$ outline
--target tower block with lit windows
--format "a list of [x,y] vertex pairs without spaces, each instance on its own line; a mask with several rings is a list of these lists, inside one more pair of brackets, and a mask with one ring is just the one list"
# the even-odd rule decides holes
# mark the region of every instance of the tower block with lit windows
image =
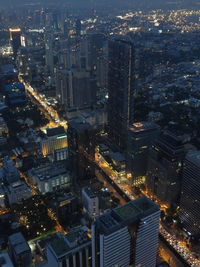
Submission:
[[11,28],[9,29],[10,35],[10,40],[12,45],[13,51],[14,56],[16,57],[18,51],[21,45],[21,29],[19,28]]

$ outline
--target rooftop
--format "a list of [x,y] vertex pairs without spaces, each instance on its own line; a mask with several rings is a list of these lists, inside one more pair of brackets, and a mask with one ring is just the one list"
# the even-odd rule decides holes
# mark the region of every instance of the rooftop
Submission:
[[38,167],[32,169],[27,173],[34,178],[35,177],[42,181],[45,180],[51,179],[55,177],[63,174],[67,174],[68,172],[64,165],[63,164],[58,162],[59,163],[52,163],[44,165],[42,165]]
[[68,253],[73,249],[73,250],[81,246],[82,245],[89,245],[91,241],[91,239],[88,235],[87,232],[88,228],[86,227],[78,227],[78,228],[72,231],[66,235],[64,235],[60,233],[56,233],[50,241],[49,243],[49,247],[51,248],[58,258]]
[[149,131],[161,128],[154,122],[150,121],[144,121],[146,122],[141,122],[133,123],[133,125],[128,129],[131,131],[135,133],[146,132],[144,131]]
[[61,127],[52,128],[48,128],[47,131],[47,136],[50,137],[60,135],[66,135],[64,128],[65,127],[59,126]]
[[95,194],[90,187],[84,187],[83,190],[90,198],[93,198],[97,196]]
[[28,244],[25,239],[21,232],[17,232],[19,233],[11,234],[13,235],[9,236],[9,241],[12,245],[13,246],[16,253],[17,254],[19,254],[25,251],[30,251],[30,246],[29,248]]
[[135,222],[142,218],[143,218],[155,212],[159,211],[159,206],[157,205],[149,199],[145,197],[141,197],[133,201],[131,201],[122,206],[116,208],[96,218],[96,223],[101,232],[105,234],[109,234],[121,228],[122,226],[130,224]]
[[190,161],[198,167],[200,167],[200,151],[198,150],[199,151],[194,151],[190,152],[186,155],[186,159]]

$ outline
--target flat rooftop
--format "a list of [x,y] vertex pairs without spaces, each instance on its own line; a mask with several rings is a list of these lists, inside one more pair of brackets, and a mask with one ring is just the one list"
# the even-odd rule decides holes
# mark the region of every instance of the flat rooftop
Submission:
[[42,181],[44,180],[48,180],[60,175],[67,174],[68,172],[64,165],[63,164],[58,162],[59,163],[52,163],[44,165],[31,169],[28,173],[30,176],[34,178],[35,177],[38,179]]
[[141,122],[133,123],[132,126],[130,126],[129,130],[135,133],[146,132],[144,131],[149,131],[161,128],[159,127],[160,126],[155,123],[156,122],[149,121],[145,121]]
[[136,221],[149,215],[160,210],[159,206],[149,199],[145,197],[142,197],[135,200],[129,202],[122,206],[120,206],[96,218],[96,222],[97,226],[102,233],[105,234],[109,234],[115,231],[128,224],[136,222]]
[[87,234],[87,232],[88,228],[83,226],[81,227],[76,228],[78,229],[73,230],[69,233],[66,235],[64,235],[60,233],[56,233],[53,237],[49,242],[49,244],[48,244],[50,248],[55,254],[57,258],[61,257],[69,253],[70,253],[70,251],[75,249],[85,244],[86,246],[90,245],[91,241],[91,239]]
[[61,127],[51,128],[47,128],[46,132],[47,130],[47,136],[50,137],[60,135],[66,135],[66,133],[64,129],[64,127],[60,126]]
[[200,167],[200,151],[198,150],[199,151],[194,151],[190,152],[186,155],[186,159],[193,163],[194,164],[198,167]]
[[87,195],[91,198],[95,198],[96,196],[96,195],[92,190],[90,187],[84,187],[83,189]]

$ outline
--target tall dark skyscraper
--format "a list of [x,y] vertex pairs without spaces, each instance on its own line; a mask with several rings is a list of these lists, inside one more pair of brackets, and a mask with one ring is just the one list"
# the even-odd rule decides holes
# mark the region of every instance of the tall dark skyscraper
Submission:
[[10,35],[10,39],[13,49],[13,53],[15,57],[17,53],[19,48],[20,48],[21,44],[21,30],[20,28],[16,28],[16,29],[11,28],[9,29]]
[[177,205],[178,198],[180,194],[181,175],[182,167],[182,163],[185,155],[184,148],[183,140],[180,138],[169,132],[164,132],[160,137],[155,143],[152,148],[150,152],[149,158],[147,175],[146,184],[147,188],[153,197],[170,206],[173,205]]
[[115,142],[122,148],[126,147],[127,132],[129,125],[133,123],[134,117],[134,68],[135,64],[134,55],[134,47],[132,42],[124,40],[119,39],[115,39],[108,42],[108,58],[109,62],[108,77],[108,91],[109,95],[108,104],[108,120],[109,134],[111,139]]
[[76,36],[81,36],[81,28],[82,30],[81,20],[79,19],[76,20],[76,26],[75,24],[76,28]]
[[194,151],[188,153],[184,162],[183,175],[182,187],[181,191],[180,210],[180,217],[185,229],[187,230],[189,235],[196,235],[200,236],[200,180],[200,151]]

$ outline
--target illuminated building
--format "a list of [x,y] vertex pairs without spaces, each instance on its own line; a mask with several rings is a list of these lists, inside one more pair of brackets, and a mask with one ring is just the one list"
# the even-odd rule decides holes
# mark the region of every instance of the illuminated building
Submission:
[[75,229],[70,232],[66,235],[60,233],[56,233],[51,239],[47,245],[47,255],[48,267],[58,267],[62,266],[71,267],[91,267],[91,239],[88,233],[88,229],[85,225],[76,229]]
[[183,172],[182,186],[181,190],[180,209],[180,213],[179,215],[184,227],[187,231],[189,236],[195,235],[198,236],[200,235],[200,179],[199,181],[200,173],[200,151],[196,151],[192,152],[189,152],[186,156],[184,163]]
[[49,128],[45,131],[47,131],[47,134],[43,140],[42,138],[41,144],[41,148],[43,156],[45,157],[52,154],[57,153],[54,151],[62,149],[66,148],[65,149],[67,150],[68,145],[66,132],[65,131],[63,127],[59,127],[55,128]]
[[21,29],[19,28],[13,29],[15,28],[11,28],[9,29],[10,35],[10,40],[12,44],[13,49],[13,53],[15,57],[16,56],[19,49],[21,45]]
[[91,218],[96,217],[98,214],[99,216],[99,199],[97,195],[93,192],[91,188],[87,187],[86,187],[82,189],[82,201],[84,208],[88,214]]
[[133,123],[134,111],[134,75],[135,67],[134,48],[133,44],[129,41],[115,39],[108,42],[108,59],[109,63],[108,70],[108,120],[109,134],[111,139],[122,148],[126,147],[127,133],[128,126]]
[[4,186],[0,186],[0,208],[5,208],[6,206],[6,196],[5,191],[3,187]]
[[65,167],[62,163],[56,162],[58,163],[52,163],[44,165],[39,166],[30,170],[28,173],[28,175],[31,180],[37,187],[39,191],[43,194],[54,191],[61,188],[67,187],[69,186],[71,181],[71,177],[70,173]]
[[9,131],[8,130],[7,124],[6,123],[4,119],[2,118],[4,117],[0,117],[0,136],[5,135],[7,136]]
[[11,258],[15,266],[27,267],[31,267],[32,265],[32,257],[31,250],[27,242],[21,232],[20,232],[12,234],[8,238],[8,251]]
[[150,200],[145,197],[142,197],[114,209],[96,218],[96,219],[92,226],[92,267],[104,267],[122,266],[124,267],[133,266],[156,267],[156,259],[158,243],[159,223],[160,211],[158,206]]
[[185,155],[184,150],[184,145],[182,139],[176,136],[169,132],[164,132],[152,147],[149,156],[148,168],[146,182],[147,189],[153,198],[157,199],[163,203],[169,205],[176,205],[180,194],[181,175],[182,167],[182,163]]
[[157,138],[160,132],[160,128],[156,123],[152,122],[144,121],[146,122],[140,122],[132,124],[129,128],[128,133],[127,157],[127,172],[132,174],[133,179],[133,183],[137,181],[137,177],[144,176],[146,175],[148,159],[149,151],[151,148],[151,146]]

